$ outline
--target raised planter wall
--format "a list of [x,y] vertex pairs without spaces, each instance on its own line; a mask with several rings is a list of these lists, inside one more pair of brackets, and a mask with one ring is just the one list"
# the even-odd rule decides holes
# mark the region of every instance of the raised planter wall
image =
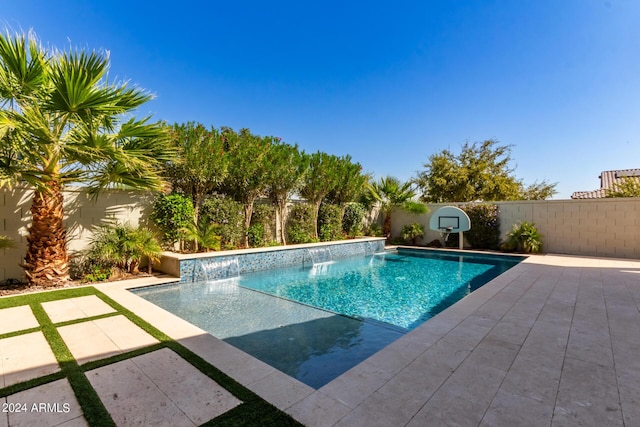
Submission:
[[198,262],[215,259],[221,261],[228,260],[237,257],[240,274],[281,267],[313,265],[309,255],[309,249],[328,247],[334,260],[356,256],[361,256],[378,252],[384,250],[385,242],[383,238],[363,238],[360,239],[287,246],[195,254],[184,254],[164,253],[161,264],[157,268],[168,274],[179,276],[182,282],[188,282],[204,280],[202,271],[196,268]]

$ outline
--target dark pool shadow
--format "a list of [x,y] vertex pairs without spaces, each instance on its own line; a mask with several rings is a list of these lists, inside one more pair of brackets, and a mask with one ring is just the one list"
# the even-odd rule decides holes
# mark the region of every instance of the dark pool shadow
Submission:
[[404,332],[383,327],[372,323],[338,315],[251,333],[246,335],[226,338],[225,341],[306,384],[317,389],[348,370],[403,335]]

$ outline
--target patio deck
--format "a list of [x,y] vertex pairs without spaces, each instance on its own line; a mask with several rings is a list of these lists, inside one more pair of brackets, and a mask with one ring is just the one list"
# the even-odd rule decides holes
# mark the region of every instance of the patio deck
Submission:
[[419,426],[489,426],[640,425],[640,261],[546,255],[531,257],[318,390],[309,387],[127,291],[133,283],[114,283],[97,286],[100,290],[274,405],[308,426],[381,426],[396,425]]

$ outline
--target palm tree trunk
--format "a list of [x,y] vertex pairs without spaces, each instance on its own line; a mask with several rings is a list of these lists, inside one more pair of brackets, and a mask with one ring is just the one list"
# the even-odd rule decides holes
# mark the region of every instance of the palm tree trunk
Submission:
[[391,238],[391,214],[392,213],[389,212],[385,213],[385,216],[383,224],[383,234],[386,238],[387,242],[389,242]]
[[49,287],[62,285],[70,280],[69,271],[68,255],[66,245],[66,229],[63,223],[64,218],[63,197],[60,183],[49,184],[49,189],[43,191],[35,190],[30,210],[32,215],[32,223],[28,230],[27,243],[27,251],[23,266],[30,286],[36,286]]

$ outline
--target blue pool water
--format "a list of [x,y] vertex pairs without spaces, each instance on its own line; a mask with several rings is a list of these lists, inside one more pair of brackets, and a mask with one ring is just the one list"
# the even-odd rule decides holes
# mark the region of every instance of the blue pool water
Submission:
[[521,261],[520,257],[460,254],[452,252],[401,250],[371,256],[351,258],[314,266],[270,270],[247,274],[225,281],[173,284],[135,290],[137,294],[284,372],[315,388],[320,387]]

